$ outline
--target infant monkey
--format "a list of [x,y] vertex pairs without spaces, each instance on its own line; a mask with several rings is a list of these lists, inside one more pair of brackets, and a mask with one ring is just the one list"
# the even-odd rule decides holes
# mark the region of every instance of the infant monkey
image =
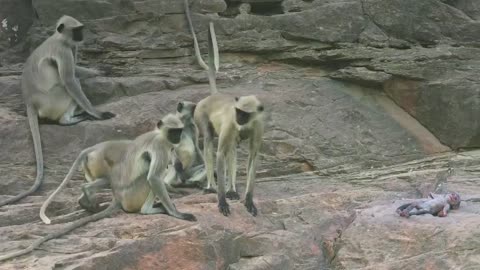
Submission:
[[424,200],[405,204],[399,207],[396,211],[400,216],[408,218],[409,216],[414,215],[433,214],[431,215],[442,217],[446,217],[449,210],[452,209],[458,209],[460,205],[461,200],[459,194],[454,192],[444,194],[439,194],[429,193],[429,199]]

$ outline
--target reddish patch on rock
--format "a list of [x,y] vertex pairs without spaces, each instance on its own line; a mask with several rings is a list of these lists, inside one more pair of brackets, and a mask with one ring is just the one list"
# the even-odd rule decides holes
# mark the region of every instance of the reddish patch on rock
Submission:
[[391,97],[394,101],[398,104],[406,111],[413,116],[417,115],[416,114],[416,110],[418,97],[418,82],[415,81],[396,78],[389,80],[384,84],[384,89]]
[[162,247],[159,251],[145,254],[137,261],[139,262],[133,269],[150,269],[175,270],[179,269],[186,270],[192,270],[203,269],[207,262],[207,257],[204,252],[202,241],[198,239],[198,235],[195,231],[187,236],[179,236],[171,237]]
[[267,64],[261,65],[257,67],[257,71],[260,73],[268,73],[280,71],[285,70],[285,67],[281,65],[273,63],[271,63]]

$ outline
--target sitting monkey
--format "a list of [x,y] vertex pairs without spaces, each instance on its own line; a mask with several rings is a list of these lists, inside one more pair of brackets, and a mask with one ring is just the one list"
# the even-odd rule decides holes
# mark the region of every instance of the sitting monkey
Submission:
[[446,217],[449,210],[452,209],[458,209],[461,202],[460,195],[454,192],[450,193],[444,194],[438,194],[430,193],[428,199],[411,203],[405,204],[399,207],[396,211],[400,216],[408,218],[409,216],[414,215],[433,214],[431,215],[442,217]]

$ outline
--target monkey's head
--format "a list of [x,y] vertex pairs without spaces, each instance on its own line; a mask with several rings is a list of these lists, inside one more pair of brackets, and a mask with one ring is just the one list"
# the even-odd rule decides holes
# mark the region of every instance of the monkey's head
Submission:
[[82,42],[83,40],[83,31],[84,25],[74,18],[70,16],[64,15],[58,21],[56,27],[56,33],[61,37],[68,43],[71,45]]
[[157,128],[164,138],[165,138],[172,144],[178,144],[180,141],[184,126],[183,122],[181,120],[177,115],[172,114],[168,114],[160,120],[157,124]]
[[258,100],[256,96],[252,95],[251,96],[235,97],[235,107],[236,121],[238,125],[243,126],[247,125],[263,116],[264,107],[262,103]]
[[458,209],[460,207],[461,199],[459,194],[455,192],[451,192],[448,196],[447,198],[448,202],[450,205],[451,209]]
[[196,107],[196,103],[191,102],[187,101],[181,101],[183,102],[179,102],[177,106],[177,114],[183,121],[191,119],[193,119],[194,114]]

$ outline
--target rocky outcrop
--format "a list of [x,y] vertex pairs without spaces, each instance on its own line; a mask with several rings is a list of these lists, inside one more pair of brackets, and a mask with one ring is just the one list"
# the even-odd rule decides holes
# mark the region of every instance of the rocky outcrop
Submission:
[[[473,269],[477,266],[478,202],[462,202],[462,206],[445,218],[426,216],[402,219],[393,212],[400,203],[424,196],[435,189],[437,172],[453,167],[458,172],[448,180],[448,189],[458,191],[465,198],[478,196],[479,159],[476,151],[454,155],[451,150],[480,146],[480,100],[478,70],[480,59],[479,5],[476,0],[407,0],[282,0],[201,0],[192,2],[193,19],[201,48],[205,52],[208,21],[214,23],[221,53],[221,67],[217,78],[220,91],[234,95],[256,94],[265,104],[268,120],[255,194],[260,213],[258,217],[251,217],[240,202],[232,202],[232,216],[226,218],[218,213],[215,195],[201,195],[199,190],[186,189],[188,196],[174,196],[177,208],[196,214],[198,222],[185,222],[163,215],[149,216],[121,213],[78,229],[64,237],[48,242],[31,254],[0,265],[2,269],[305,269],[448,269],[452,268]],[[81,149],[105,140],[134,137],[151,129],[158,118],[174,109],[179,100],[198,101],[208,94],[207,75],[194,61],[191,38],[183,12],[183,1],[115,0],[16,1],[0,0],[0,148],[4,154],[0,156],[0,200],[27,189],[33,181],[35,167],[32,146],[19,86],[22,65],[31,50],[52,33],[55,22],[62,14],[73,15],[86,24],[86,40],[79,53],[80,65],[93,66],[105,72],[104,76],[82,80],[82,86],[94,105],[117,114],[112,120],[86,122],[73,126],[41,125],[46,172],[45,182],[40,191],[16,204],[0,208],[0,254],[21,249],[38,237],[62,228],[66,222],[88,215],[76,206],[83,178],[79,172],[66,189],[51,205],[48,215],[59,216],[51,226],[41,224],[37,216],[40,205],[57,186]],[[239,153],[239,189],[244,190],[246,146],[242,144]],[[107,202],[111,195],[106,191],[100,195]]]

